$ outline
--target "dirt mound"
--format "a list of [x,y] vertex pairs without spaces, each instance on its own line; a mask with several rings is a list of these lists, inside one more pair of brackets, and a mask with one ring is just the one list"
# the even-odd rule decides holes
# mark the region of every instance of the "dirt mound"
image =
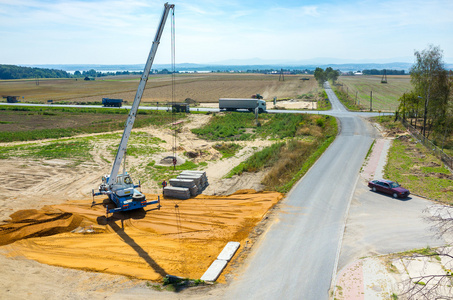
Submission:
[[[12,221],[1,227],[0,236],[4,246],[0,247],[8,256],[23,256],[46,264],[105,273],[118,274],[148,280],[158,280],[168,274],[194,278],[200,278],[228,242],[237,241],[243,245],[249,234],[270,208],[282,198],[282,194],[275,192],[254,193],[248,190],[228,196],[213,196],[201,195],[188,200],[161,200],[162,208],[158,210],[151,206],[146,209],[114,214],[109,219],[105,219],[105,210],[102,205],[91,207],[91,200],[68,201],[64,204],[47,207],[40,211],[33,210],[19,211],[11,216]],[[147,199],[155,199],[158,195],[147,195]],[[72,230],[80,226],[81,230]]]
[[49,208],[41,210],[24,210],[16,212],[10,216],[12,220],[8,223],[0,226],[0,245],[6,245],[18,240],[34,237],[39,237],[48,236],[70,231],[78,227],[82,221],[82,217],[80,215],[67,212],[63,212]]

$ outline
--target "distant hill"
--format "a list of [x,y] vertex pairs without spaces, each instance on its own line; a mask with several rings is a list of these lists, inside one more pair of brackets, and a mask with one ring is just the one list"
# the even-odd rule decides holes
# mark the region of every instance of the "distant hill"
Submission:
[[[369,63],[361,62],[359,63],[319,64],[315,63],[299,64],[301,63],[283,63],[279,64],[275,63],[249,64],[224,64],[220,63],[206,64],[182,63],[176,65],[176,71],[197,71],[226,72],[230,71],[241,72],[245,72],[248,70],[278,70],[282,69],[291,70],[314,70],[319,67],[324,69],[330,67],[334,69],[338,69],[343,72],[366,70],[373,70],[371,69],[381,70],[385,69],[390,70],[404,70],[407,74],[413,63],[402,62],[382,63]],[[107,65],[85,64],[54,64],[52,65],[26,65],[26,67],[58,69],[71,73],[78,71],[82,72],[92,70],[103,73],[107,72],[128,71],[141,72],[144,68],[144,64],[127,64]],[[164,69],[171,70],[172,66],[169,64],[154,64],[152,70],[162,70]],[[453,70],[453,64],[446,64],[445,68]]]
[[[223,72],[228,71],[266,70],[280,70],[280,68],[294,70],[313,70],[317,67],[325,68],[330,67],[344,71],[354,71],[366,69],[384,69],[403,70],[408,71],[412,65],[411,63],[361,63],[339,64],[282,64],[204,64],[184,63],[176,64],[176,71],[210,71],[215,72],[219,71]],[[59,65],[26,65],[32,67],[59,69],[72,73],[75,71],[87,71],[93,69],[99,72],[133,71],[143,71],[144,67],[144,64],[106,65],[84,64],[72,64],[68,65],[63,64]],[[169,64],[158,64],[153,65],[153,69],[158,70],[166,69],[171,70],[172,66]]]
[[12,65],[0,65],[0,79],[16,79],[39,78],[68,78],[72,76],[65,71],[61,70],[43,68],[33,67],[27,67]]

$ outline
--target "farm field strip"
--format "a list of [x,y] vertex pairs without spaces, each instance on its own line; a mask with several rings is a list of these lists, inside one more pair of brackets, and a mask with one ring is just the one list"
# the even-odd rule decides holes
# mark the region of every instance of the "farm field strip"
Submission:
[[356,92],[358,101],[363,107],[370,108],[370,93],[372,90],[372,104],[373,110],[394,111],[398,108],[399,103],[398,100],[403,94],[412,90],[412,85],[410,82],[410,76],[387,76],[387,83],[382,85],[381,80],[382,76],[340,76],[338,82],[344,85],[340,88],[345,92],[347,92],[352,99],[356,99]]

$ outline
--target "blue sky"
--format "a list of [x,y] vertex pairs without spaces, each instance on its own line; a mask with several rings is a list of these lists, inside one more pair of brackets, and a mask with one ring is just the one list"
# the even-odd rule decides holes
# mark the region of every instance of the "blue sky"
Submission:
[[[453,0],[447,0],[363,0],[341,1],[334,0],[304,1],[232,0],[226,1],[195,0],[191,1],[175,1],[176,43],[176,63],[204,63],[240,61],[244,63],[265,62],[297,62],[319,58],[325,63],[344,62],[387,62],[400,61],[413,62],[413,51],[427,48],[429,44],[440,46],[448,63],[453,63]],[[163,1],[144,0],[0,0],[0,64],[144,64],[163,9]],[[170,63],[170,18],[154,63]]]

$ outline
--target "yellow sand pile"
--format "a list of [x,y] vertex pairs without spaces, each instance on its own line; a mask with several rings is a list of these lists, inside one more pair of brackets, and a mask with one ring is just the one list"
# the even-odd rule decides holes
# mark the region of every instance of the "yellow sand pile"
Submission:
[[[29,210],[17,212],[11,216],[12,221],[0,227],[0,243],[10,256],[20,255],[47,264],[71,268],[125,275],[148,280],[158,280],[167,274],[193,278],[199,278],[216,258],[228,241],[239,241],[242,245],[253,228],[262,218],[266,212],[282,198],[282,194],[275,192],[256,193],[250,189],[228,196],[207,196],[201,195],[189,200],[162,200],[162,209],[156,210],[151,206],[147,207],[147,211],[141,210],[115,214],[106,220],[105,209],[102,205],[91,208],[91,200],[66,202],[65,204],[45,207],[41,210]],[[147,195],[147,199],[156,199],[157,195]]]

